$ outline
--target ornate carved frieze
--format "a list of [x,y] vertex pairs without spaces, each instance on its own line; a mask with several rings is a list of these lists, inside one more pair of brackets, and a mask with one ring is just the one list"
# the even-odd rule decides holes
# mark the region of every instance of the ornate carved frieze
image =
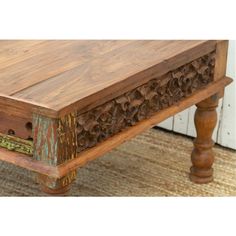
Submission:
[[7,149],[11,151],[15,151],[21,153],[23,153],[29,155],[33,155],[33,142],[29,140],[25,140],[20,138],[9,135],[7,135],[0,133],[0,147],[6,148]]
[[91,147],[126,128],[133,125],[159,111],[166,108],[190,95],[195,91],[210,83],[213,79],[215,59],[215,51],[206,55],[167,73],[160,77],[151,79],[148,83],[142,85],[118,97],[83,114],[77,114],[77,152],[80,152],[85,149]]
[[142,85],[128,92],[82,114],[78,112],[69,114],[59,119],[53,119],[34,114],[33,117],[33,142],[28,140],[23,140],[13,136],[0,134],[0,146],[15,151],[34,156],[34,159],[46,162],[51,165],[58,165],[76,157],[77,153],[94,146],[98,143],[116,134],[126,128],[134,125],[140,121],[149,117],[153,114],[174,104],[189,96],[195,91],[210,83],[213,79],[214,66],[215,62],[215,51],[206,55],[167,73],[160,77],[151,78],[149,82]]

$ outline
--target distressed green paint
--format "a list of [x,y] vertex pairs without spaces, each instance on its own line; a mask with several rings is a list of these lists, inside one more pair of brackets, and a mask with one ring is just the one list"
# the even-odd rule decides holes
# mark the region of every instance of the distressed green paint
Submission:
[[77,142],[76,129],[76,116],[72,113],[68,115],[59,119],[55,119],[47,117],[36,114],[33,115],[33,129],[34,151],[34,159],[46,162],[50,165],[58,165],[76,157],[76,146]]
[[33,129],[34,151],[34,159],[38,160],[43,161],[51,165],[56,165],[58,160],[57,145],[57,120],[35,114],[33,116]]
[[15,151],[21,153],[23,153],[29,155],[33,155],[33,143],[32,141],[26,140],[16,137],[9,135],[5,135],[1,133],[0,134],[0,147],[6,148],[7,149],[11,151]]

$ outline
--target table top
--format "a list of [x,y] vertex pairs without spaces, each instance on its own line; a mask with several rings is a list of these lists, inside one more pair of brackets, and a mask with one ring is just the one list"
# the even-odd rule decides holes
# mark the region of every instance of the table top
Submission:
[[171,40],[88,40],[23,40],[17,41],[1,40],[0,45],[0,103],[4,102],[14,107],[20,104],[25,104],[25,110],[37,107],[46,112],[65,114],[75,107],[82,110],[90,106],[94,106],[111,98],[121,94],[128,90],[138,86],[144,83],[152,76],[159,76],[215,49],[216,41],[204,40],[191,41]]

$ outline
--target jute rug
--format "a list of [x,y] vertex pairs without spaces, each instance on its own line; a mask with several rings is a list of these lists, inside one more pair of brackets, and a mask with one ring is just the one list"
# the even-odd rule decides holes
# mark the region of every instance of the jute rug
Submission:
[[[192,139],[158,129],[151,129],[122,145],[107,154],[79,169],[77,179],[68,195],[71,196],[236,196],[236,152],[231,150],[216,146],[214,149],[216,156],[214,167],[215,178],[213,183],[202,185],[193,184],[188,178],[188,173],[190,165],[190,155],[192,148]],[[45,196],[45,194],[41,193],[32,173],[26,170],[6,163],[0,162],[0,196]]]

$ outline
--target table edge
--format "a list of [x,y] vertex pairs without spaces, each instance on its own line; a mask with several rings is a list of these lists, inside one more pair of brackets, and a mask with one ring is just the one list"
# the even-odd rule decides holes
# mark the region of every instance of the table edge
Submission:
[[[216,45],[221,42],[226,40],[206,40],[201,44],[191,48],[177,55],[169,58],[167,61],[163,61],[143,71],[141,71],[129,77],[91,95],[82,99],[73,102],[61,108],[48,107],[47,105],[11,96],[0,94],[0,111],[6,111],[11,114],[19,114],[24,117],[29,118],[34,113],[38,114],[52,118],[59,118],[68,114],[76,110],[80,111],[82,113],[88,110],[100,105],[108,100],[110,100],[128,91],[145,83],[150,80],[150,76],[161,76],[169,71],[174,69],[191,61],[212,51],[216,49]],[[190,57],[184,60],[185,55],[191,52],[195,52],[194,56]],[[98,95],[101,99],[96,99]],[[111,88],[114,92],[110,93]],[[125,81],[125,85],[121,84]],[[136,79],[134,84],[134,78]],[[161,67],[161,69],[157,69]]]
[[77,154],[76,158],[68,161],[60,165],[56,166],[51,166],[41,161],[37,161],[32,159],[32,157],[19,153],[10,151],[0,147],[0,160],[28,169],[32,171],[36,172],[55,178],[60,178],[66,175],[70,171],[74,170],[84,165],[88,162],[99,157],[119,145],[151,127],[158,123],[175,114],[215,94],[221,95],[220,91],[225,87],[230,84],[233,80],[231,78],[224,76],[224,77],[213,82],[208,85],[200,90],[195,92],[188,97],[172,106],[158,112],[154,115],[149,118],[142,121],[133,126],[128,128],[121,132],[109,138],[103,142],[98,144],[94,147],[87,149],[82,152]]

